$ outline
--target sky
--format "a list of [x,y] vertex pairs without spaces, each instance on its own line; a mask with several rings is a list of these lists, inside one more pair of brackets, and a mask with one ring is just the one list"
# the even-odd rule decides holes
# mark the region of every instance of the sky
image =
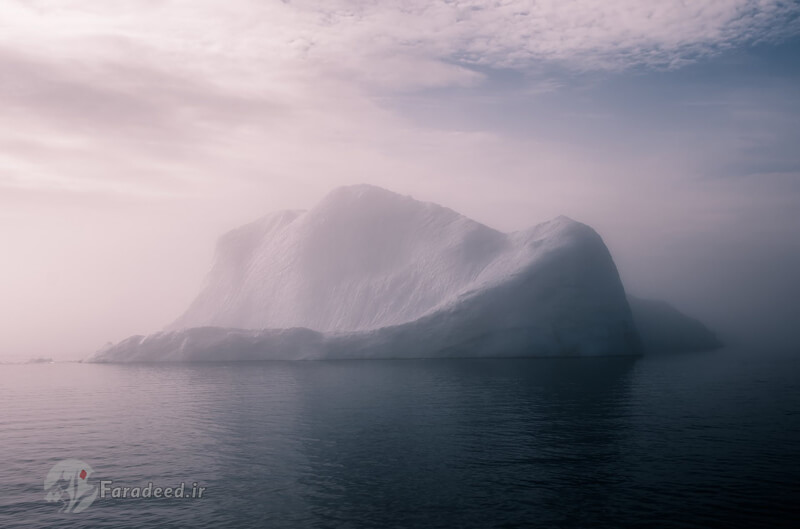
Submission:
[[107,342],[160,330],[182,313],[198,292],[219,234],[276,209],[309,208],[335,186],[364,182],[442,204],[496,228],[513,232],[562,214],[594,226],[609,246],[628,292],[663,299],[710,325],[731,342],[796,343],[800,308],[800,3],[772,0],[588,0],[408,1],[128,0],[2,0],[0,16],[0,360],[38,357],[83,358]]

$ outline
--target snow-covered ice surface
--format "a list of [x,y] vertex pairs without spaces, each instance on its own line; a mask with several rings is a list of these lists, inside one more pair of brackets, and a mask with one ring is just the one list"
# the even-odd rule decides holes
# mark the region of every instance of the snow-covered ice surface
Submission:
[[506,235],[441,206],[418,201],[374,186],[358,185],[335,189],[311,210],[275,212],[223,236],[219,241],[214,266],[199,297],[168,330],[146,337],[136,336],[105,348],[90,358],[95,361],[161,361],[256,359],[380,358],[459,356],[640,355],[641,345],[616,267],[600,236],[586,225],[561,217],[526,230]]

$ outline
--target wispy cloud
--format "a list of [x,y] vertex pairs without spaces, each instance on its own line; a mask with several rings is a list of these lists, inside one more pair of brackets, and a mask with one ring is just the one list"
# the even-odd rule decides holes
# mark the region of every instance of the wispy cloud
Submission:
[[371,54],[394,53],[424,56],[466,64],[485,64],[497,67],[525,68],[542,61],[558,62],[578,69],[616,69],[639,65],[662,67],[678,66],[694,59],[743,42],[780,39],[798,30],[798,6],[794,3],[766,0],[715,0],[644,2],[633,0],[531,0],[435,2],[415,0],[397,3],[367,2],[326,2],[324,11],[314,2],[292,2],[292,6],[305,14],[316,13],[318,25],[304,27],[309,44],[305,50],[309,55],[341,57],[359,55],[359,50],[370,50]]
[[[231,155],[230,144],[241,139],[235,159],[249,158],[252,164],[265,149],[246,150],[249,143],[285,145],[295,139],[305,147],[330,141],[359,141],[383,135],[387,141],[409,124],[377,107],[369,96],[426,88],[481,83],[483,67],[528,70],[551,64],[574,70],[617,70],[636,66],[672,68],[742,42],[781,38],[798,30],[798,4],[767,0],[714,0],[643,2],[635,0],[444,1],[414,0],[391,2],[330,0],[323,2],[210,1],[9,0],[0,4],[0,101],[4,116],[4,142],[36,142],[53,156],[30,158],[23,149],[5,152],[0,171],[37,182],[55,182],[87,189],[92,178],[128,180],[173,182],[176,174],[193,173],[199,181],[211,170],[232,173],[247,171],[233,162],[227,166],[221,158]],[[551,79],[532,80],[528,93],[533,96],[559,89],[560,83]],[[75,163],[53,165],[65,152],[65,137],[73,144],[68,153]],[[103,189],[129,189],[104,183]],[[113,160],[120,169],[109,172]]]
[[110,60],[122,52],[130,60],[130,51],[137,51],[136,60],[204,70],[203,65],[216,64],[218,74],[251,73],[250,80],[270,78],[269,67],[291,63],[296,71],[308,67],[337,70],[368,78],[398,77],[390,73],[411,61],[445,61],[439,71],[425,77],[460,80],[470,75],[452,66],[476,64],[522,68],[541,61],[557,61],[580,69],[618,68],[637,65],[672,66],[744,42],[780,39],[798,31],[798,4],[779,0],[710,0],[646,2],[634,0],[511,0],[480,1],[406,0],[402,2],[347,0],[267,2],[239,0],[222,3],[208,0],[135,2],[11,0],[0,7],[2,40],[17,47],[24,45],[59,57],[77,53],[86,61]]

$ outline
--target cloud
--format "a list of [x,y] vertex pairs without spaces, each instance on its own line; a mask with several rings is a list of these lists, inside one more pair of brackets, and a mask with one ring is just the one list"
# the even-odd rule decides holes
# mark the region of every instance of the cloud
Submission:
[[[253,128],[268,132],[309,127],[304,134],[328,136],[354,123],[399,126],[365,97],[413,90],[479,84],[485,77],[484,68],[537,69],[549,63],[576,70],[614,70],[637,66],[672,67],[742,42],[781,38],[798,30],[798,4],[767,0],[671,0],[655,3],[632,0],[447,1],[409,0],[398,2],[327,0],[321,3],[303,0],[282,2],[194,0],[190,1],[12,0],[0,4],[0,65],[4,72],[0,98],[14,136],[40,138],[46,143],[69,137],[91,149],[95,141],[104,152],[129,150],[148,157],[176,159],[193,146],[197,155],[220,147],[222,129],[231,137]],[[557,90],[560,82],[549,79],[531,79],[530,95]],[[320,123],[334,124],[332,131],[321,130]]]
[[[511,0],[479,1],[413,0],[386,2],[371,0],[345,0],[268,2],[241,0],[222,3],[208,0],[157,2],[105,2],[101,0],[43,1],[12,0],[2,6],[2,40],[62,57],[76,53],[85,61],[113,60],[115,54],[124,54],[126,58],[210,74],[233,83],[269,80],[273,69],[298,72],[305,70],[341,70],[363,80],[384,79],[405,62],[416,60],[423,64],[438,60],[450,66],[435,72],[416,72],[421,83],[471,81],[470,73],[458,69],[472,65],[524,68],[543,62],[555,62],[579,69],[615,69],[633,66],[675,66],[735,44],[776,39],[798,33],[798,4],[776,0],[666,0],[658,3],[633,0]],[[403,85],[409,82],[405,76],[396,76]]]
[[[798,5],[779,1],[737,0],[716,0],[645,2],[634,0],[523,0],[519,1],[475,1],[443,2],[415,1],[395,3],[370,2],[326,2],[325,23],[313,29],[313,43],[324,53],[338,55],[347,50],[380,49],[387,53],[421,53],[444,60],[501,67],[526,68],[541,62],[556,62],[578,69],[617,69],[632,66],[676,66],[726,47],[752,41],[777,39],[797,32]],[[319,3],[292,2],[304,12],[320,12]]]
[[[374,161],[400,157],[386,153],[396,145],[412,145],[420,152],[449,151],[454,138],[448,132],[422,127],[381,103],[381,97],[422,90],[478,86],[498,68],[532,73],[548,65],[575,71],[675,67],[726,48],[748,42],[780,39],[797,31],[799,4],[768,0],[671,0],[655,3],[632,0],[447,1],[407,0],[400,2],[349,0],[266,2],[258,0],[214,1],[9,0],[0,4],[0,98],[5,126],[0,136],[0,193],[3,189],[83,191],[153,197],[212,191],[214,182],[247,179],[258,173],[264,179],[325,167],[329,172],[361,167],[364,174]],[[526,74],[523,96],[535,98],[562,90],[563,80]],[[496,138],[486,131],[468,147],[492,151]]]

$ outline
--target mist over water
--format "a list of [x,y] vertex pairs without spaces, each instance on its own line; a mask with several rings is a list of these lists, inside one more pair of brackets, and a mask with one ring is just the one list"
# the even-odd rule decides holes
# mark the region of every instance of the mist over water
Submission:
[[[723,349],[714,352],[629,358],[287,362],[167,365],[123,365],[49,364],[0,366],[1,429],[5,459],[0,525],[7,529],[27,527],[501,527],[679,526],[684,527],[789,527],[798,510],[800,463],[800,361],[788,351]],[[66,458],[78,458],[93,466],[92,482],[109,479],[123,486],[199,484],[208,488],[203,499],[97,499],[86,512],[59,514],[57,505],[44,501],[43,479],[53,463]]]

